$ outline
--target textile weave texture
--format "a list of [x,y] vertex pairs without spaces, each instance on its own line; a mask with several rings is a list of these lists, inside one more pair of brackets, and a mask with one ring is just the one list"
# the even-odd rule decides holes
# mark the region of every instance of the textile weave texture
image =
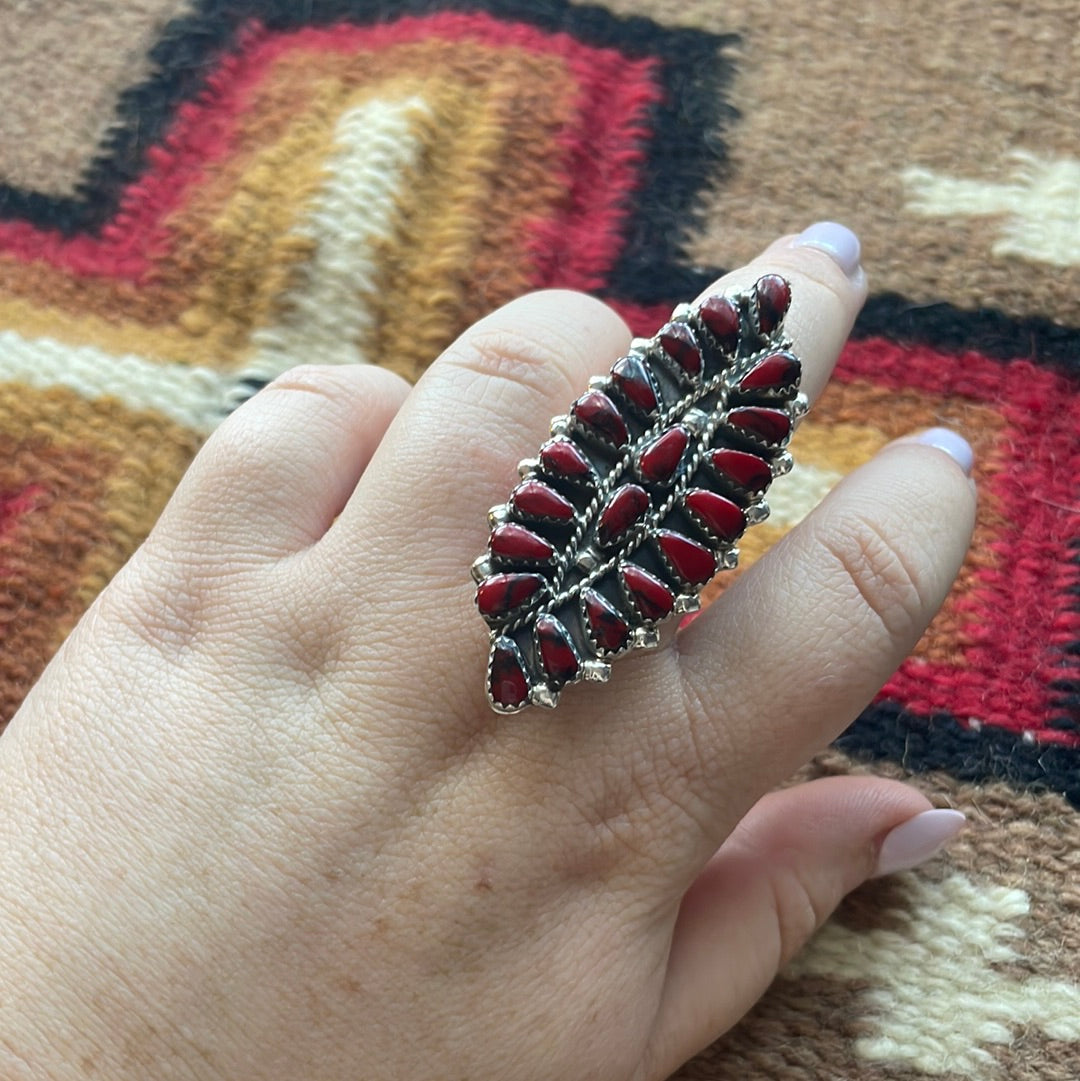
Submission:
[[[5,723],[86,607],[144,538],[203,439],[260,385],[301,361],[385,364],[413,380],[462,329],[495,306],[536,287],[573,287],[603,296],[641,333],[773,238],[822,218],[847,222],[861,235],[872,292],[829,390],[795,437],[796,470],[774,486],[772,517],[743,544],[744,568],[885,441],[923,426],[951,425],[974,444],[981,501],[975,543],[941,615],[875,700],[808,774],[876,772],[905,779],[970,817],[969,830],[928,868],[871,884],[855,894],[744,1022],[678,1073],[686,1081],[1069,1079],[1080,1077],[1080,143],[1075,6],[1068,0],[986,5],[978,0],[724,5],[706,0],[614,0],[603,8],[552,0],[124,0],[8,1],[0,21],[0,723]],[[486,649],[477,620],[477,673]]]

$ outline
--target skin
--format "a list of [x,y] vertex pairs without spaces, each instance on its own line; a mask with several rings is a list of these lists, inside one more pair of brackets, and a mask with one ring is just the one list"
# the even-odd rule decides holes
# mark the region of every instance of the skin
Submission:
[[[506,498],[516,460],[536,450],[554,416],[627,346],[629,331],[605,305],[575,293],[551,292],[524,297],[472,327],[412,389],[382,369],[307,367],[286,374],[229,418],[200,453],[153,533],[71,635],[0,741],[0,1074],[15,1081],[439,1079],[661,1079],[737,1021],[845,894],[873,874],[882,837],[930,805],[920,794],[893,782],[841,777],[767,794],[853,719],[912,646],[947,593],[970,539],[976,496],[962,470],[941,451],[904,440],[843,481],[821,506],[702,616],[658,651],[618,662],[611,684],[572,687],[555,712],[496,717],[483,698],[486,631],[474,608],[468,566],[486,542],[485,508]],[[823,252],[784,239],[713,289],[745,288],[766,270],[788,275],[795,295],[787,326],[805,363],[804,390],[819,394],[866,293],[862,271],[850,278]]]

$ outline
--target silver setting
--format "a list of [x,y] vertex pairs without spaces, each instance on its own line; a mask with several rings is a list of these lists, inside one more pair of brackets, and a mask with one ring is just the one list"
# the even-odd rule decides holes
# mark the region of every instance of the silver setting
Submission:
[[536,683],[530,688],[529,700],[531,704],[545,708],[552,709],[558,705],[559,693],[545,683]]
[[751,525],[759,524],[764,521],[769,517],[771,510],[767,502],[762,499],[746,508],[745,512],[747,523]]
[[524,670],[524,660],[521,650],[513,640],[492,631],[491,644],[486,673],[486,688],[489,705],[498,714],[514,714],[528,704],[531,696],[531,690],[525,701],[518,705],[504,706],[494,700],[491,693],[492,668],[496,646],[509,645],[512,649],[515,658]]
[[682,418],[681,423],[686,428],[695,436],[699,435],[709,427],[711,420],[710,415],[702,410],[694,408],[687,411]]
[[587,681],[605,683],[609,681],[611,673],[611,664],[602,660],[585,660],[582,665],[582,678]]
[[579,551],[575,564],[575,567],[587,574],[591,574],[606,561],[606,557],[597,548],[590,546]]
[[[729,424],[731,409],[748,406],[785,412],[790,432],[808,409],[808,398],[789,380],[740,390],[741,381],[773,353],[784,352],[798,360],[784,331],[784,313],[777,313],[776,325],[765,333],[760,328],[756,285],[727,297],[739,321],[738,341],[728,348],[710,333],[695,304],[678,304],[668,321],[687,326],[697,339],[702,363],[698,372],[687,372],[662,346],[658,336],[634,338],[627,354],[640,363],[658,401],[654,409],[646,413],[606,375],[589,379],[589,391],[607,394],[629,435],[620,445],[607,437],[604,424],[591,425],[579,420],[572,409],[550,421],[550,436],[571,441],[589,464],[589,477],[562,476],[541,466],[542,451],[517,463],[521,481],[539,479],[575,508],[571,520],[531,516],[517,509],[514,495],[488,512],[491,529],[512,521],[537,535],[554,549],[554,557],[543,561],[482,553],[469,570],[480,584],[494,574],[540,574],[545,584],[515,610],[486,617],[490,630],[488,698],[497,713],[514,713],[526,705],[555,708],[564,689],[560,674],[546,671],[541,654],[538,619],[553,620],[579,665],[572,681],[606,682],[614,657],[634,650],[653,649],[675,634],[677,618],[700,611],[700,575],[715,563],[718,572],[738,566],[739,548],[718,539],[684,503],[689,489],[702,488],[739,503],[749,527],[765,520],[770,512],[763,493],[738,484],[738,470],[716,473],[710,461],[714,449],[746,451],[768,463],[773,479],[790,471],[793,461],[785,449],[788,437],[777,443]],[[620,487],[636,479],[642,450],[677,424],[689,432],[689,442],[673,475],[662,483],[643,481],[650,501],[639,522],[601,547],[597,533],[601,511]],[[628,587],[620,567],[634,563],[675,596],[671,616],[650,621],[641,609],[653,607]],[[590,590],[599,595],[628,630],[611,636],[624,643],[616,650],[605,650],[596,639],[585,602]],[[664,530],[709,550],[713,561],[696,568],[692,549],[672,560],[658,540]],[[524,673],[527,700],[504,708],[493,701],[493,693],[517,698]],[[508,653],[500,657],[500,678],[492,692],[492,667],[497,653],[510,647],[521,672],[515,672]],[[607,614],[595,624],[603,638],[616,628]],[[678,565],[694,580],[680,577]]]
[[649,626],[642,626],[634,629],[632,640],[632,648],[645,650],[656,649],[660,643],[660,633],[655,627]]
[[784,450],[774,458],[771,464],[772,471],[774,478],[790,473],[793,467],[793,459],[791,454]]
[[676,597],[673,610],[674,614],[683,615],[695,613],[700,610],[701,604],[699,596],[694,594],[682,594]]

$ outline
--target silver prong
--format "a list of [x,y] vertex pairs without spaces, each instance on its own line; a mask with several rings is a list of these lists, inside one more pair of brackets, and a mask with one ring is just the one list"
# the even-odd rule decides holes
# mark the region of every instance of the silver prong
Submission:
[[630,347],[632,351],[643,352],[651,348],[653,339],[636,337],[631,339]]
[[740,553],[739,548],[735,547],[725,551],[722,555],[720,560],[721,568],[725,570],[734,570],[738,563]]
[[608,391],[610,384],[606,376],[591,376],[588,381],[588,388],[591,390]]
[[790,453],[784,452],[776,456],[772,463],[772,470],[774,477],[782,476],[790,472],[793,466],[793,459]]
[[525,478],[532,474],[534,471],[538,470],[540,464],[538,459],[531,458],[521,459],[517,466],[517,470],[520,477]]
[[672,310],[672,320],[684,320],[692,314],[693,310],[692,306],[688,303],[680,303]]
[[585,660],[582,665],[582,675],[584,680],[594,682],[606,682],[610,679],[611,665],[607,662],[599,660]]
[[492,528],[504,524],[509,520],[510,510],[506,504],[502,504],[490,508],[487,515],[489,524]]
[[693,594],[679,595],[674,602],[674,612],[681,615],[690,614],[699,611],[701,606],[699,597]]
[[633,639],[633,648],[638,649],[654,649],[658,647],[660,643],[660,636],[659,631],[655,628],[643,627],[639,627],[634,630]]
[[570,428],[571,422],[571,418],[565,415],[561,415],[552,418],[550,426],[550,435],[555,436],[566,435]]
[[707,425],[710,419],[708,414],[702,410],[698,409],[690,409],[684,415],[682,419],[682,424],[694,434],[699,434]]
[[770,512],[770,508],[767,502],[763,498],[756,503],[749,506],[746,510],[746,519],[749,524],[758,524],[766,520],[769,516]]
[[808,412],[809,408],[809,403],[808,398],[805,394],[801,393],[795,397],[791,403],[791,412],[793,417],[800,418]]
[[488,554],[486,553],[476,559],[472,564],[470,568],[470,572],[474,580],[478,583],[492,574],[493,568]]
[[532,686],[530,690],[529,699],[530,703],[545,708],[552,709],[556,707],[558,703],[558,692],[554,690],[547,684],[540,683]]

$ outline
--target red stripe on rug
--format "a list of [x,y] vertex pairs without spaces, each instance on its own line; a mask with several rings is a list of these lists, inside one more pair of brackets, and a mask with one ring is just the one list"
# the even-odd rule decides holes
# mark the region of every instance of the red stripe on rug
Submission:
[[[972,352],[957,354],[866,338],[846,345],[833,378],[841,382],[866,382],[902,393],[971,401],[995,410],[1005,421],[989,459],[976,464],[983,498],[991,499],[1004,522],[989,545],[995,564],[975,570],[972,588],[955,603],[964,616],[963,640],[957,642],[955,665],[910,657],[887,683],[879,697],[899,702],[921,716],[947,711],[963,723],[976,722],[1029,734],[1040,742],[1080,745],[1078,733],[1048,727],[1058,695],[1053,682],[1080,678],[1080,658],[1067,650],[1080,639],[1080,621],[1075,592],[1080,573],[1068,543],[1080,534],[1080,509],[1076,479],[1080,474],[1080,393],[1069,378],[1021,359],[1007,364]],[[648,336],[668,317],[671,305],[615,305],[637,334]]]

